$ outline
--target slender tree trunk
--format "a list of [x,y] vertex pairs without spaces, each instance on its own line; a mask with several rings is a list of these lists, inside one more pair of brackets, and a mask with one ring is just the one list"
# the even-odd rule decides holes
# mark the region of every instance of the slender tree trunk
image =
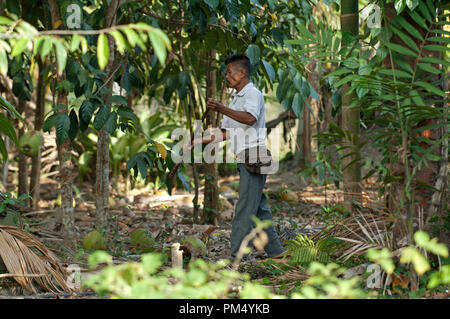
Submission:
[[[77,249],[76,233],[74,219],[73,194],[72,185],[74,177],[71,150],[71,143],[69,138],[65,142],[57,145],[58,153],[58,158],[60,165],[60,177],[61,213],[63,240],[65,246],[70,249]],[[53,28],[55,26],[57,21],[61,19],[59,11],[59,6],[57,0],[49,0],[52,24]],[[57,104],[67,105],[67,93],[64,88],[57,92]],[[57,75],[57,82],[62,82],[65,78],[65,73],[64,71]],[[60,112],[68,112],[67,108],[58,110]]]
[[[319,125],[319,113],[321,102],[314,99],[310,96],[309,101],[313,113],[309,114],[310,120],[310,141],[311,145],[310,152],[310,156],[309,160],[313,161],[317,154],[318,150],[318,144],[317,140],[311,137],[319,133],[320,130]],[[308,76],[308,81],[316,92],[320,95],[320,80],[321,76],[317,61],[315,59],[309,63],[307,68],[309,69]],[[308,109],[305,106],[304,109]]]
[[[195,95],[196,90],[192,80],[189,86],[189,100],[187,105],[188,117],[188,125],[190,133],[191,139],[195,138],[194,137],[194,130],[192,122],[193,115],[196,111],[196,109],[198,113],[198,104]],[[198,223],[199,213],[199,207],[198,203],[199,193],[199,179],[197,167],[193,157],[192,162],[192,172],[194,180],[194,197],[192,201],[193,205],[193,215],[194,223]],[[178,39],[179,51],[179,58],[181,62],[183,71],[189,72],[184,56],[182,43],[180,35]],[[194,118],[200,118],[195,116],[194,116]]]
[[[219,201],[218,186],[218,175],[217,162],[209,163],[204,164],[205,181],[203,209],[203,221],[207,223],[212,223],[217,226],[218,224]],[[206,75],[206,98],[216,98],[216,70],[209,70]],[[206,118],[206,127],[210,128],[216,124],[216,112],[209,112]],[[208,51],[207,56],[209,67],[214,67],[216,54],[216,49]]]
[[[2,183],[4,188],[3,191],[8,191],[7,183],[8,179],[9,165],[9,159],[7,158],[4,163],[3,167],[2,168]],[[8,155],[9,154],[10,146],[10,141],[9,137],[6,136],[5,139],[5,147],[7,151]]]
[[[44,73],[43,73],[46,65],[38,57],[39,74],[37,84],[36,101],[35,120],[34,129],[39,132],[42,128],[44,118],[45,104],[45,83],[46,77]],[[32,202],[31,205],[33,209],[37,209],[40,198],[40,184],[41,162],[41,149],[39,148],[37,156],[32,158],[32,166],[30,180],[30,194],[32,198]]]
[[[96,199],[96,213],[97,225],[101,230],[105,230],[107,226],[108,213],[109,207],[109,148],[110,138],[109,134],[104,127],[98,133],[96,164],[96,183],[95,187]],[[107,8],[105,17],[106,21],[106,28],[115,25],[116,15],[120,1],[118,0],[113,0]],[[114,40],[108,35],[109,54],[108,63],[105,70],[106,74],[104,81],[106,81],[111,77],[114,70]],[[112,93],[113,80],[111,80],[104,86],[108,89],[108,93],[104,94],[102,97],[104,101],[108,100]]]
[[[18,162],[18,196],[28,193],[28,157],[19,151]],[[27,102],[23,100],[19,100],[18,108],[17,109],[19,113],[23,116],[27,105]],[[25,134],[25,129],[24,124],[18,121],[19,127],[18,132],[19,138]],[[25,202],[26,206],[28,203],[28,199]]]
[[295,165],[301,168],[306,166],[306,162],[304,144],[304,120],[303,120],[305,115],[303,111],[299,116],[297,120],[298,126],[297,124],[296,141],[296,147],[297,145],[299,146],[295,148],[296,151],[294,155],[294,159]]
[[303,157],[304,165],[309,166],[311,163],[311,116],[310,111],[305,105],[303,108],[303,114],[302,118],[303,122],[302,126],[303,128],[302,137],[303,153]]
[[[353,152],[353,154],[346,157],[341,161],[344,168],[343,173],[344,206],[346,210],[352,212],[352,199],[360,200],[361,194],[361,189],[360,185],[361,179],[361,170],[359,164],[354,162],[358,157],[359,154],[356,154],[356,150],[351,148],[344,149],[344,155]],[[348,108],[356,97],[356,93],[348,94],[350,87],[348,84],[342,86],[342,129],[345,131],[349,131],[352,137],[359,137],[360,114],[359,107]],[[344,32],[349,32],[355,35],[357,35],[359,31],[358,10],[358,0],[343,0],[341,3],[341,30]],[[353,142],[345,140],[344,145],[351,146]],[[342,43],[345,45],[350,45],[347,43]],[[355,52],[358,52],[358,48],[356,48]],[[354,164],[349,165],[352,161]]]

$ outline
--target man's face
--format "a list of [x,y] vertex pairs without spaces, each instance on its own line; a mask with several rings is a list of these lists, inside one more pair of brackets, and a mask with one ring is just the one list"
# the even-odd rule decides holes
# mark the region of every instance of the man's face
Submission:
[[246,76],[244,69],[237,64],[235,63],[228,63],[226,67],[227,71],[226,76],[227,83],[230,88],[236,88]]

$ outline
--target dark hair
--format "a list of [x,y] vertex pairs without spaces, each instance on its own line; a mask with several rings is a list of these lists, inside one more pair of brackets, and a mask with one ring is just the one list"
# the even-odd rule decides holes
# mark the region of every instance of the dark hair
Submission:
[[251,71],[251,65],[250,60],[247,56],[239,54],[235,54],[228,57],[225,61],[225,65],[227,65],[231,63],[236,63],[240,66],[245,70],[248,77],[250,77]]

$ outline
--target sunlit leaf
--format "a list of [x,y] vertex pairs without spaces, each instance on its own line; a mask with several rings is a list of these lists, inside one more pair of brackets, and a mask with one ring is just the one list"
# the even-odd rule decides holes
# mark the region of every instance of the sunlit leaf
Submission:
[[97,45],[97,56],[98,62],[100,69],[104,69],[108,63],[109,55],[109,48],[107,36],[104,34],[100,34],[98,38]]

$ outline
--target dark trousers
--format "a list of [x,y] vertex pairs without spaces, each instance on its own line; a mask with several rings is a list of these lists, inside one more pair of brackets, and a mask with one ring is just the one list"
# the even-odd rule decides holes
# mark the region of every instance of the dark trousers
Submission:
[[[238,168],[240,173],[239,190],[239,198],[236,205],[235,214],[232,224],[231,245],[231,259],[233,260],[236,256],[244,237],[249,234],[254,226],[251,216],[255,216],[261,220],[272,220],[272,215],[270,209],[267,204],[267,198],[263,191],[266,180],[266,174],[250,174],[242,163],[238,163]],[[270,226],[265,230],[268,236],[268,242],[264,249],[269,257],[273,257],[281,254],[283,250],[274,226]]]

